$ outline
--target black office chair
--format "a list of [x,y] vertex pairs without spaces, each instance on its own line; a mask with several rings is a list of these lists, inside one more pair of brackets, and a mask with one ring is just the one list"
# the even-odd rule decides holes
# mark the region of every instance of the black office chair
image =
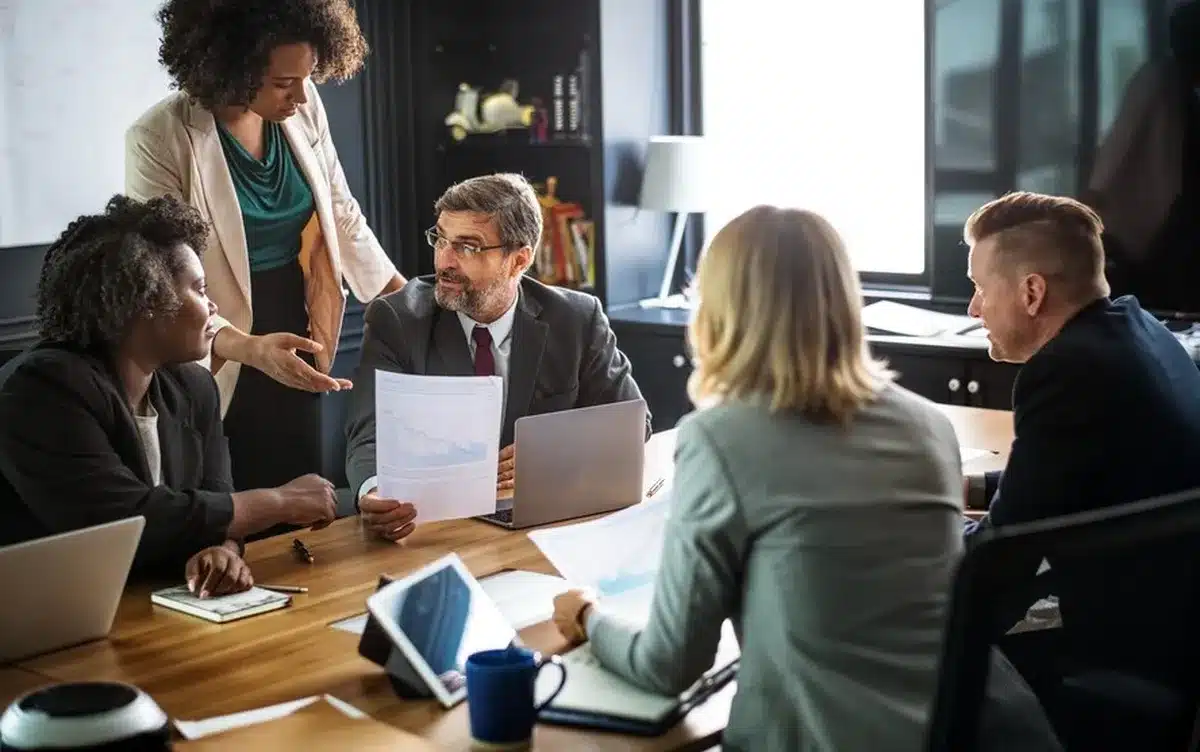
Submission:
[[[968,752],[977,748],[981,716],[990,663],[990,650],[997,637],[998,611],[1006,606],[1000,595],[1011,588],[1012,572],[1034,571],[1046,557],[1087,557],[1156,546],[1186,538],[1200,538],[1200,488],[1124,505],[976,533],[955,574],[938,681],[927,737],[928,752]],[[1057,730],[1066,749],[1135,749],[1141,752],[1192,749],[1189,743],[1197,717],[1198,699],[1136,677],[1113,671],[1096,671],[1063,679],[1062,703],[1077,720]],[[1197,599],[1200,593],[1182,593],[1179,597]]]

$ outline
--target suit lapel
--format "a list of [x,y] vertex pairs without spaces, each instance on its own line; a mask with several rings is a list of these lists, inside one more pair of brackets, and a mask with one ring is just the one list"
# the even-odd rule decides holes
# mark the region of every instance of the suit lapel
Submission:
[[512,443],[515,421],[527,413],[533,394],[548,333],[548,326],[538,318],[541,312],[540,305],[526,295],[522,288],[514,317],[509,363],[507,395],[504,422],[502,429],[502,444]]
[[215,234],[245,299],[249,304],[251,294],[249,260],[244,226],[240,207],[220,141],[215,120],[208,110],[194,104],[189,106],[188,126],[197,135],[193,143],[200,182],[200,191],[204,197]]
[[464,376],[474,375],[474,364],[459,320],[455,312],[439,309],[434,313],[435,319],[432,336],[432,344],[429,355],[429,372],[439,375]]

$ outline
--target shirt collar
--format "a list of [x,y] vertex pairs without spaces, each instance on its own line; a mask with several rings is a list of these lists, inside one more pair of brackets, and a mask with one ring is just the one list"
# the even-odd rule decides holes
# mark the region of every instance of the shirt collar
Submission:
[[516,303],[520,297],[518,293],[509,307],[502,315],[490,324],[484,324],[477,322],[461,311],[456,312],[468,343],[472,340],[472,332],[476,326],[485,326],[489,331],[493,342],[498,349],[511,336],[515,314]]

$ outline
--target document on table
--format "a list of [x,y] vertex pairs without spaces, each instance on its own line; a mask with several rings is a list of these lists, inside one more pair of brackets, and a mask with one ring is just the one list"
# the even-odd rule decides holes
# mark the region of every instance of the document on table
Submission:
[[[550,619],[553,613],[553,599],[571,586],[561,578],[540,573],[521,570],[506,570],[480,579],[479,584],[496,605],[509,624],[516,630]],[[366,613],[330,623],[331,628],[357,635],[363,634],[368,617]]]
[[492,513],[496,510],[496,483],[503,400],[503,380],[498,377],[451,377],[402,374],[376,370],[376,456],[380,495],[413,502],[420,522],[465,518]]
[[349,718],[356,719],[367,718],[365,714],[353,706],[330,695],[319,695],[260,708],[198,721],[175,720],[175,725],[180,734],[188,741],[235,729],[281,718],[320,701],[327,702]]
[[886,300],[881,300],[865,306],[862,310],[862,319],[865,326],[879,331],[909,336],[930,337],[966,334],[980,328],[981,322],[966,315],[942,313]]
[[588,587],[597,591],[605,610],[635,624],[644,624],[648,616],[656,574],[659,566],[670,505],[664,495],[656,501],[646,501],[597,520],[560,527],[529,532],[528,537],[572,586]]
[[997,453],[991,450],[969,448],[960,446],[960,454],[961,462],[966,463],[984,457],[995,456]]

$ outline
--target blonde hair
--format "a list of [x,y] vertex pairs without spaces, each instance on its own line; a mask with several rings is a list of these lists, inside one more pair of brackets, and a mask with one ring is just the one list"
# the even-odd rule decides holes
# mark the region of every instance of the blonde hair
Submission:
[[725,398],[764,399],[772,412],[794,410],[815,419],[846,423],[894,377],[882,362],[869,358],[862,322],[860,286],[839,235],[826,219],[809,211],[756,206],[732,220],[715,235],[699,266],[696,285],[699,302],[689,328],[689,339],[697,363],[688,385],[689,394],[696,405]]
[[1059,279],[1067,299],[1078,304],[1109,295],[1110,288],[1105,275],[1105,256],[1102,239],[1104,227],[1101,219],[1095,211],[1076,199],[1029,192],[1013,192],[989,202],[978,209],[968,218],[964,226],[964,241],[971,246],[989,238],[995,238],[995,258],[1007,270],[1034,272]]

